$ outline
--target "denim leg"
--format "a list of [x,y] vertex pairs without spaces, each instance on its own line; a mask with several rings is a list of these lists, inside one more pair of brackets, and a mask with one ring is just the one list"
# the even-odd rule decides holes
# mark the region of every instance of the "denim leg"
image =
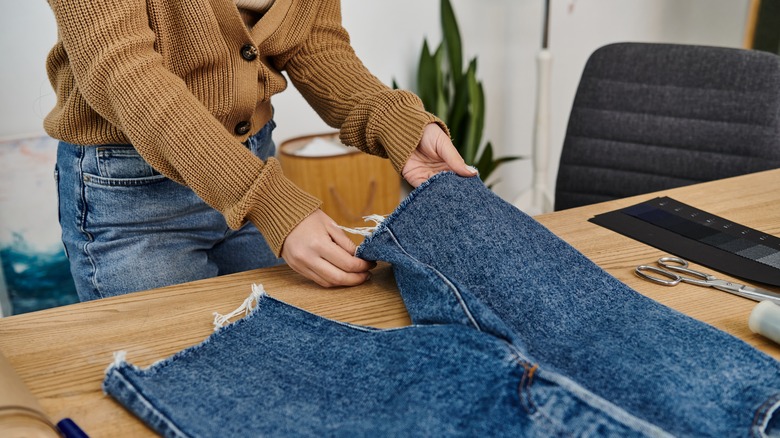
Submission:
[[[142,370],[126,363],[121,356],[108,370],[102,388],[163,436],[358,436],[446,436],[539,437],[562,436],[664,436],[663,432],[598,399],[564,378],[541,371],[524,361],[505,341],[463,324],[433,325],[381,330],[345,324],[322,318],[262,295],[251,315],[216,332],[204,342]],[[429,278],[434,289],[442,284],[434,277]]]
[[[780,367],[776,361],[733,337],[654,302],[625,286],[522,212],[493,195],[478,178],[464,179],[451,174],[440,174],[413,192],[404,202],[359,249],[360,255],[370,259],[395,259],[398,255],[385,244],[372,249],[371,239],[390,234],[410,257],[433,269],[480,301],[508,326],[529,358],[539,362],[542,368],[556,370],[627,411],[673,433],[683,435],[732,436],[760,432],[771,420],[780,400]],[[413,323],[442,318],[418,300],[406,301]],[[408,282],[402,269],[395,272],[399,286]]]
[[83,301],[174,284],[217,275],[217,266],[209,261],[206,251],[213,241],[222,237],[224,233],[213,230],[219,215],[202,203],[192,191],[158,174],[129,145],[78,146],[61,142],[58,149],[60,216],[64,242],[79,296]]
[[225,229],[225,238],[208,251],[208,257],[218,266],[218,275],[223,275],[282,264],[285,260],[276,257],[265,239],[253,224],[248,223],[238,230]]

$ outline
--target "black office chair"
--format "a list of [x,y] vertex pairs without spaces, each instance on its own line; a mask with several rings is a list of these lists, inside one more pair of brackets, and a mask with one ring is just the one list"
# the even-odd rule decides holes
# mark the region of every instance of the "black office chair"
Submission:
[[769,53],[729,48],[665,44],[620,43],[604,46],[593,53],[586,64],[573,105],[562,151],[555,192],[555,209],[559,210],[634,195],[780,167],[780,57]]

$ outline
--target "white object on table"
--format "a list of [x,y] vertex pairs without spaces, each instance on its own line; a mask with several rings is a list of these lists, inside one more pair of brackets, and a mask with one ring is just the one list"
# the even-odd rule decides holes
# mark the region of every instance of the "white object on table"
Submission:
[[780,344],[780,306],[768,300],[761,302],[754,307],[749,317],[748,324],[751,331],[768,338]]
[[316,137],[299,149],[292,151],[292,155],[304,157],[328,157],[349,154],[357,151],[357,148],[346,146],[338,142],[318,137]]

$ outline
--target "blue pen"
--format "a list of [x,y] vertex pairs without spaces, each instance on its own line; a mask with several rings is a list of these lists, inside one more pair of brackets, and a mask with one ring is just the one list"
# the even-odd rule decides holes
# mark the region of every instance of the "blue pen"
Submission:
[[69,418],[65,418],[57,423],[57,427],[65,438],[89,438],[88,435]]

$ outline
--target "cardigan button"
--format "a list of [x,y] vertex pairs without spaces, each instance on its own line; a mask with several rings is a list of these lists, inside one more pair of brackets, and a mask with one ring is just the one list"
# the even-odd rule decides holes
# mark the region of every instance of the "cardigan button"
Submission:
[[235,134],[239,135],[243,135],[247,134],[250,130],[251,126],[250,122],[246,121],[242,121],[237,124],[234,129]]
[[248,61],[252,61],[257,58],[258,54],[258,50],[254,45],[250,44],[245,44],[241,47],[241,51],[240,51],[242,58]]

